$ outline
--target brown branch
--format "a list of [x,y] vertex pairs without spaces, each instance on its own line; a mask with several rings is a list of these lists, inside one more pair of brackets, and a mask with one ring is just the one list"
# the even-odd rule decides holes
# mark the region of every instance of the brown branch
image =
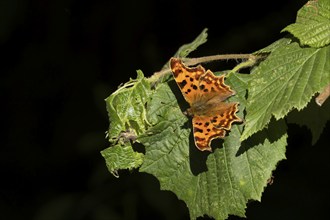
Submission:
[[196,58],[182,58],[183,62],[188,66],[196,65],[197,64],[210,62],[220,60],[240,59],[249,59],[252,57],[257,57],[251,54],[226,54],[224,55],[215,55],[207,56]]
[[[196,58],[182,58],[182,60],[187,66],[191,66],[196,65],[201,63],[205,63],[215,61],[221,60],[240,59],[246,59],[255,61],[252,65],[259,59],[263,58],[265,57],[260,55],[246,54],[227,54],[223,55],[215,55],[207,56]],[[165,76],[166,75],[171,73],[171,72],[170,68],[166,68],[158,72],[156,72],[148,79],[152,82],[156,82],[160,78]]]
[[323,90],[315,99],[316,103],[320,106],[324,105],[323,104],[330,95],[330,84],[326,86]]

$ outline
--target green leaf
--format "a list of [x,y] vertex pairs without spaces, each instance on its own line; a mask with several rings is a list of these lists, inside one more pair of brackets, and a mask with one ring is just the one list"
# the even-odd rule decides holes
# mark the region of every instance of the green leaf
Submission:
[[287,120],[288,123],[295,123],[301,126],[306,126],[311,130],[312,134],[312,144],[314,145],[317,141],[322,133],[323,130],[326,124],[330,119],[330,102],[328,99],[322,106],[318,106],[314,101],[310,102],[307,107],[303,109],[304,110],[298,112],[297,110],[293,111],[288,115]]
[[127,145],[116,145],[108,148],[102,151],[101,150],[101,154],[104,158],[105,159],[108,170],[114,175],[118,177],[117,171],[121,169],[127,169],[131,170],[131,169],[140,167],[143,161],[144,154],[136,152],[135,152],[130,144],[125,144]]
[[131,80],[125,84],[112,94],[105,100],[109,118],[110,122],[110,126],[108,132],[108,137],[111,142],[117,140],[121,133],[129,130],[137,135],[144,132],[147,126],[145,106],[152,92],[149,82],[144,78],[142,71],[137,71],[138,75],[136,80]]
[[[115,145],[101,152],[102,155],[106,160],[109,171],[116,175],[117,170],[122,169],[130,169],[139,167],[142,163],[143,159],[143,155],[133,151],[132,147],[126,143],[130,140],[135,140],[138,135],[145,134],[146,130],[149,125],[146,115],[147,114],[146,105],[153,106],[148,109],[149,119],[151,123],[156,120],[157,116],[163,114],[163,110],[169,110],[159,105],[153,105],[152,102],[148,103],[152,96],[154,101],[159,95],[161,95],[160,99],[165,98],[166,94],[157,93],[154,97],[151,87],[152,82],[156,81],[161,82],[158,80],[146,79],[143,75],[142,71],[137,71],[137,79],[132,79],[117,90],[106,99],[106,105],[110,122],[109,129],[107,133],[110,142]],[[207,29],[204,29],[200,35],[191,43],[183,46],[178,50],[177,54],[182,57],[186,56],[207,40]],[[177,107],[176,101],[173,105]],[[172,114],[174,112],[166,112]]]
[[268,46],[257,51],[252,54],[255,54],[270,53],[275,50],[279,48],[287,45],[291,43],[292,41],[292,39],[288,38],[282,38],[278,40]]
[[310,46],[315,47],[322,47],[330,43],[330,4],[329,0],[320,0],[316,1],[310,1],[301,8],[298,12],[296,23],[290,25],[286,27],[283,31],[287,31],[289,32],[299,39],[301,44]]
[[[138,139],[146,148],[145,158],[140,171],[152,174],[159,180],[162,189],[171,191],[187,204],[192,219],[205,215],[219,219],[225,219],[231,214],[241,216],[245,216],[246,203],[250,200],[260,200],[262,192],[278,162],[285,158],[286,136],[285,132],[286,128],[283,121],[272,124],[271,128],[246,141],[242,143],[239,140],[243,125],[233,125],[230,134],[223,140],[213,141],[214,152],[210,154],[198,151],[194,144],[191,132],[191,121],[182,112],[186,108],[185,104],[177,104],[184,100],[174,81],[170,81],[168,85],[163,83],[156,90],[147,107],[147,118],[152,124],[144,134],[140,135]],[[241,118],[244,108],[244,100],[247,84],[246,85],[247,75],[231,74],[226,81],[237,93],[230,101],[241,101],[239,114]]]
[[180,47],[178,51],[176,53],[174,57],[179,57],[181,58],[186,57],[193,51],[197,49],[200,45],[204,44],[207,40],[207,28],[205,28],[194,41],[188,44],[186,44]]
[[273,114],[276,119],[283,118],[288,112],[294,108],[299,110],[305,107],[315,93],[323,89],[326,85],[330,83],[330,46],[319,48],[301,48],[298,43],[293,43],[278,47],[257,67],[252,70],[251,78],[249,82],[249,92],[246,110],[247,114],[245,118],[246,124],[241,140],[245,139],[256,132],[263,129],[269,122]]

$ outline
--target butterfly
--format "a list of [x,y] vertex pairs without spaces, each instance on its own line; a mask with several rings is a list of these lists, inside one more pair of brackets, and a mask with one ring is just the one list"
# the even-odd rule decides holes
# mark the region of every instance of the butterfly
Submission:
[[192,121],[194,141],[197,148],[201,151],[212,151],[211,145],[211,141],[216,138],[224,138],[227,131],[229,131],[233,122],[243,122],[236,114],[238,110],[239,102],[224,102],[228,97],[235,95],[235,91],[231,90],[229,86],[224,83],[225,76],[215,76],[212,71],[208,70],[207,71],[200,65],[191,68],[184,65],[180,59],[176,58],[171,58],[170,65],[174,78],[185,99],[191,107],[186,111],[189,116],[192,116]]

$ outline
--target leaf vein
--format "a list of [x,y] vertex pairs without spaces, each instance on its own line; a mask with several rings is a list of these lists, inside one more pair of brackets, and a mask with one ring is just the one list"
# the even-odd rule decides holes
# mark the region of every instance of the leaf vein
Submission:
[[223,145],[224,153],[224,157],[226,168],[227,173],[230,185],[231,193],[232,197],[234,200],[236,208],[238,208],[238,202],[236,200],[236,196],[234,194],[234,190],[232,181],[232,177],[231,177],[229,168],[228,163],[227,154],[227,150],[226,150],[227,148],[225,144]]
[[253,186],[254,192],[255,190],[256,195],[258,195],[255,182],[254,181],[254,180],[250,164],[250,160],[248,155],[250,154],[247,152],[246,151],[246,155],[245,153],[248,162],[248,166],[249,172],[251,179],[250,177]]

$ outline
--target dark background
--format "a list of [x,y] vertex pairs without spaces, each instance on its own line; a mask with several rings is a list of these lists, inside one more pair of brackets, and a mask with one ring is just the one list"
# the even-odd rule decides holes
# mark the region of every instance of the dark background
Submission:
[[[306,2],[301,0],[293,1],[219,1],[215,2],[186,0],[182,1],[165,1],[143,0],[139,1],[75,0],[0,0],[0,49],[1,99],[0,202],[0,219],[72,220],[141,219],[189,219],[188,210],[183,202],[178,200],[172,192],[160,191],[158,182],[153,176],[136,172],[121,171],[118,180],[107,171],[104,161],[99,152],[108,146],[105,134],[109,124],[104,99],[116,90],[117,86],[136,76],[135,69],[142,69],[147,76],[160,69],[182,44],[192,41],[205,27],[209,28],[209,41],[190,56],[198,56],[231,53],[249,53],[266,46],[283,36],[280,32],[285,26],[295,21],[296,12]],[[293,125],[289,127],[289,144],[287,152],[288,161],[282,161],[274,175],[274,183],[265,190],[261,203],[255,201],[248,204],[247,213],[248,219],[319,219],[327,214],[329,206],[329,137],[330,127],[328,123],[325,131],[315,146],[311,146],[311,135],[307,128]]]

